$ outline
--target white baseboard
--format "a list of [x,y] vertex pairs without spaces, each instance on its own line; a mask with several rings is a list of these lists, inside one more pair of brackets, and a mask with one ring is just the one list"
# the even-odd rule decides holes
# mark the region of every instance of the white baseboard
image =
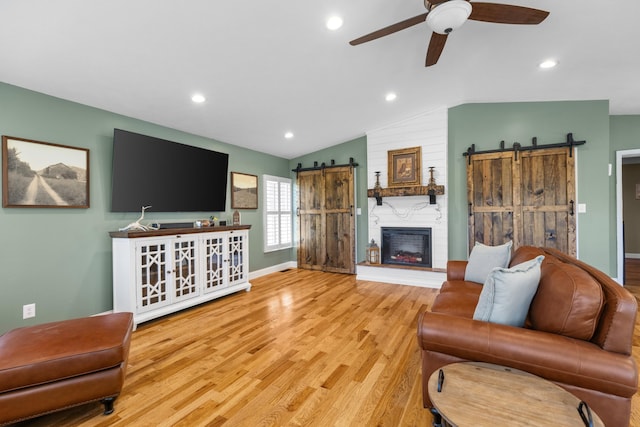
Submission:
[[284,263],[272,266],[259,270],[254,271],[249,273],[249,280],[253,280],[253,279],[273,273],[285,270],[289,268],[297,268],[297,261],[290,261]]
[[640,259],[640,254],[634,253],[625,253],[625,258],[636,259]]

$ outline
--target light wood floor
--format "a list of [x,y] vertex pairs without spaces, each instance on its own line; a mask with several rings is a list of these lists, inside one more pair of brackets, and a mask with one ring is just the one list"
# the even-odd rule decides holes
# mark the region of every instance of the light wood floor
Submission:
[[253,280],[251,292],[241,292],[185,312],[143,325],[133,334],[127,375],[123,392],[116,402],[114,415],[103,417],[100,404],[90,404],[21,424],[32,426],[270,426],[429,426],[432,417],[421,405],[420,361],[416,335],[417,313],[433,300],[436,290],[415,287],[356,281],[354,276],[292,269]]
[[[142,325],[133,335],[128,373],[122,395],[116,402],[116,413],[105,417],[100,404],[91,404],[21,423],[20,426],[383,426],[431,426],[431,415],[421,405],[419,350],[416,340],[416,317],[418,312],[432,303],[437,290],[354,280],[355,276],[292,269],[253,280],[251,292],[242,292],[172,316]],[[627,262],[627,286],[640,300],[640,259]],[[640,427],[640,395],[636,394],[633,404],[631,425]],[[640,366],[640,318],[636,327],[633,353]]]

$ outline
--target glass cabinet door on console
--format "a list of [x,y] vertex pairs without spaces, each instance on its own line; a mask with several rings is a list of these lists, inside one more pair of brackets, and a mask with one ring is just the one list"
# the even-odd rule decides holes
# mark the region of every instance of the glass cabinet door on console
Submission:
[[137,308],[139,312],[147,311],[170,304],[171,302],[170,296],[168,272],[170,268],[168,264],[169,260],[167,257],[167,246],[170,242],[164,241],[157,242],[142,242],[136,244],[137,272],[136,288],[137,290]]
[[232,285],[236,283],[247,281],[247,277],[245,261],[247,246],[247,233],[242,231],[229,233],[228,240],[228,284]]
[[226,281],[224,275],[225,271],[224,264],[224,254],[226,238],[226,233],[218,233],[214,235],[203,237],[202,247],[205,253],[204,278],[204,292],[207,293],[220,289],[226,285]]
[[172,241],[173,253],[173,269],[170,271],[173,277],[174,301],[179,301],[200,295],[200,288],[197,281],[198,261],[198,252],[197,237],[184,238],[179,235],[176,240]]

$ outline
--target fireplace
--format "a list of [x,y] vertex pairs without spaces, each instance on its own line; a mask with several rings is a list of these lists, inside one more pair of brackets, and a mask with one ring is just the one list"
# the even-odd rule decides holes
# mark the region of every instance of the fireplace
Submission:
[[381,260],[382,264],[392,264],[425,267],[432,267],[432,249],[431,228],[403,227],[381,227],[382,237]]

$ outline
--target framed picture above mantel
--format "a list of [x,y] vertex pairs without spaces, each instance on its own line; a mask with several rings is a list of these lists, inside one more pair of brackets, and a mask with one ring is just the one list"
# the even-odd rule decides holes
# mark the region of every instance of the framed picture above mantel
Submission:
[[396,187],[421,186],[421,147],[412,147],[408,148],[388,151],[388,187]]
[[2,167],[3,189],[3,207],[8,208],[89,208],[89,150],[87,149],[8,136],[2,136]]

